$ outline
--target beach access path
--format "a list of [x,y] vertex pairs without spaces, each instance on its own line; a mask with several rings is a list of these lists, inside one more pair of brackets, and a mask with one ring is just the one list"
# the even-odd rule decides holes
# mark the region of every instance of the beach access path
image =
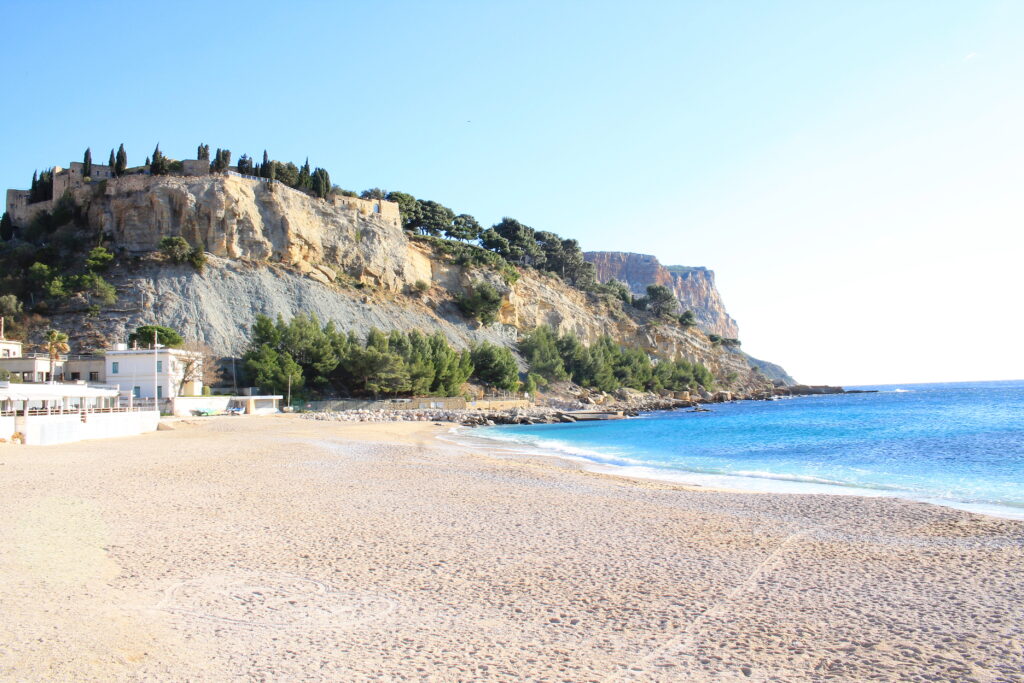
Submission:
[[585,472],[572,463],[540,457],[504,456],[437,440],[450,425],[333,423],[277,416],[208,418],[173,423],[174,431],[48,447],[0,446],[0,680],[227,680],[848,681],[1024,681],[1024,523],[894,499],[717,492]]

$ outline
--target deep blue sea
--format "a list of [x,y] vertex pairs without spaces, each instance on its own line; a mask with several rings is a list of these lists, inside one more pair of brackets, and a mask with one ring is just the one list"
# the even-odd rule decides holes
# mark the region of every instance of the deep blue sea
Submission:
[[492,427],[474,431],[474,436],[504,441],[509,447],[586,460],[592,469],[648,478],[658,478],[707,486],[760,491],[894,496],[952,506],[1005,517],[1024,518],[1024,381],[849,387],[881,390],[877,393],[804,397],[765,402],[744,402],[710,405],[710,414],[679,411],[653,413],[627,420],[570,424]]

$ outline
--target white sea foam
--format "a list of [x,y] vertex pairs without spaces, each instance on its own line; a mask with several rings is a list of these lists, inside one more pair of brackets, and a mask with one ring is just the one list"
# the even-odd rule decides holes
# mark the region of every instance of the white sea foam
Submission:
[[765,493],[855,495],[869,497],[895,497],[940,505],[1003,518],[1024,519],[1024,507],[977,501],[973,502],[944,497],[882,484],[842,481],[813,476],[751,470],[727,471],[693,468],[681,468],[678,463],[665,463],[629,457],[611,448],[598,450],[576,446],[560,440],[495,430],[468,434],[464,431],[451,430],[456,442],[466,445],[499,445],[508,453],[520,455],[547,455],[583,463],[590,471],[634,478],[657,480],[716,489]]

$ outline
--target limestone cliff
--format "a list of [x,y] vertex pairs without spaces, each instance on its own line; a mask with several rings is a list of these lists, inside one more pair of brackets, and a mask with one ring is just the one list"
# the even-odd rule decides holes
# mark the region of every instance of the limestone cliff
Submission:
[[715,285],[714,272],[703,267],[663,266],[654,255],[619,252],[586,252],[585,259],[594,264],[599,281],[604,282],[613,279],[625,282],[636,295],[644,295],[648,285],[662,285],[671,290],[679,301],[683,310],[692,310],[700,327],[707,332],[730,338],[739,338],[736,322],[728,315]]
[[342,203],[322,201],[278,183],[264,183],[233,176],[220,175],[192,177],[161,177],[131,176],[107,181],[97,191],[81,190],[79,200],[88,202],[89,223],[110,238],[116,247],[131,254],[154,251],[164,236],[181,236],[193,244],[203,244],[208,253],[227,259],[292,265],[306,272],[319,271],[315,278],[333,280],[333,270],[341,269],[360,282],[393,290],[429,275],[430,264],[409,254],[410,244],[397,222],[386,220],[381,215],[351,209]]
[[[71,331],[77,349],[120,341],[139,324],[154,323],[168,325],[226,355],[243,352],[256,314],[291,316],[308,313],[363,334],[371,328],[440,331],[458,348],[483,340],[514,346],[519,333],[541,324],[578,334],[586,343],[604,334],[659,355],[703,362],[728,389],[755,392],[769,381],[741,354],[711,343],[703,332],[625,312],[618,304],[568,286],[558,278],[525,268],[511,286],[495,271],[465,267],[426,244],[410,239],[396,222],[340,204],[326,202],[280,186],[233,177],[126,177],[80,191],[76,198],[86,210],[91,225],[105,235],[108,245],[120,255],[108,277],[118,289],[118,304],[86,317],[72,307],[55,316],[54,324]],[[483,278],[490,281],[504,294],[498,323],[484,328],[463,318],[453,300]],[[202,242],[210,256],[204,272],[166,262],[154,251],[164,236],[182,236],[194,244]],[[412,293],[416,282],[427,283],[426,292]]]

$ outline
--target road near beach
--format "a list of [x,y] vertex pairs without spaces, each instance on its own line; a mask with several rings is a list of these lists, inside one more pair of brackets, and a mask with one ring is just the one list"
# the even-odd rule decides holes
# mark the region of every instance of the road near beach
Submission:
[[451,427],[426,424],[344,424],[281,417],[200,419],[174,423],[172,432],[46,448],[0,445],[0,678],[12,681],[71,680],[260,680],[827,681],[1024,681],[1024,523],[893,499],[716,492],[586,473],[570,463],[547,458],[505,457],[436,439]]

